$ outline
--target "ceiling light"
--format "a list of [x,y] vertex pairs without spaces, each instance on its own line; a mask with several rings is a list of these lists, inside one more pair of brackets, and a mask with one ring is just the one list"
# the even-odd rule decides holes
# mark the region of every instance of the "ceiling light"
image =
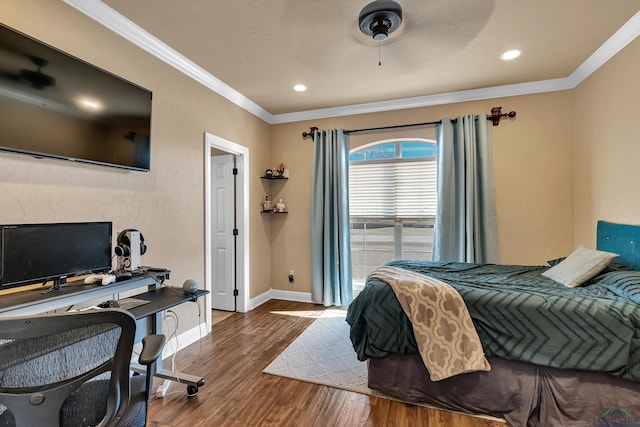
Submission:
[[512,60],[520,56],[522,52],[522,51],[518,49],[513,49],[515,50],[510,50],[505,52],[501,54],[500,58],[503,60],[507,61],[508,60]]
[[302,84],[297,84],[293,86],[293,89],[297,92],[304,92],[307,90],[307,86]]

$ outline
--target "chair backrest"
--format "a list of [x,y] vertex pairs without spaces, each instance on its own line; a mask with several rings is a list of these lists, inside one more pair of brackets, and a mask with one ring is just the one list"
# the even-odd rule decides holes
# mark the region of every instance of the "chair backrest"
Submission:
[[129,370],[135,334],[135,318],[128,312],[118,309],[105,309],[71,313],[53,314],[25,317],[0,318],[0,425],[33,426],[80,425],[116,425],[127,409],[130,395]]

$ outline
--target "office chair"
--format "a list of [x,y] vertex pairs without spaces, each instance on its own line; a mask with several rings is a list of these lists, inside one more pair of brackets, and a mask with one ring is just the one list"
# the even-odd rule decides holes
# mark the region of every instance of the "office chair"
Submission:
[[24,317],[0,318],[0,426],[32,427],[39,426],[144,426],[146,422],[147,404],[150,394],[153,365],[161,353],[165,340],[164,335],[149,335],[143,339],[143,348],[138,361],[147,367],[147,374],[130,376],[130,368],[136,325],[135,319],[129,312],[119,309],[104,309],[72,313],[52,314]]

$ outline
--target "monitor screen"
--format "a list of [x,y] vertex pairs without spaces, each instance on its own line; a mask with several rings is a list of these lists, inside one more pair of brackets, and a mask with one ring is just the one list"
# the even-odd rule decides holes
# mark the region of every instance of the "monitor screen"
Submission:
[[0,24],[0,150],[29,155],[38,158],[53,158],[144,171],[150,170],[150,138],[152,95],[150,91],[19,32]]
[[70,223],[2,225],[0,231],[0,288],[11,287],[54,281],[54,284],[64,284],[66,277],[93,272],[105,272],[112,269],[112,222],[89,222],[87,223]]

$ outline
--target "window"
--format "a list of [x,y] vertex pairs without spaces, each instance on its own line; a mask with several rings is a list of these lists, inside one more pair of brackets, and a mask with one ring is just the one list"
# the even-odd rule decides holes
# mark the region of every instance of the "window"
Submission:
[[353,279],[356,286],[363,284],[368,274],[386,261],[403,258],[408,259],[432,260],[433,226],[436,214],[437,200],[436,184],[437,178],[436,145],[432,140],[397,140],[380,142],[357,148],[350,153],[349,188]]

